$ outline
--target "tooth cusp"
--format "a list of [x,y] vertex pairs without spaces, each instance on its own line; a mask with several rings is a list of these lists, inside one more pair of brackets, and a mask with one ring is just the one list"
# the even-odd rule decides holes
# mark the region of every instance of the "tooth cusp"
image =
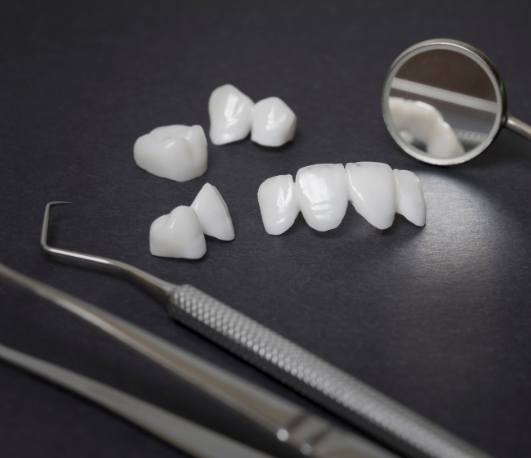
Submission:
[[147,134],[140,136],[134,144],[133,151],[135,163],[141,168],[154,175],[180,182],[188,181],[205,173],[207,166],[207,144],[203,129],[199,126],[170,125],[156,128]]

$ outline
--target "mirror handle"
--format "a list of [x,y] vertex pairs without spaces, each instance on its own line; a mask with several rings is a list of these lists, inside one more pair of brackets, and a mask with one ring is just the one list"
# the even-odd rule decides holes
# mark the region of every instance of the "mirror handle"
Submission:
[[505,124],[506,127],[512,131],[520,135],[529,140],[531,140],[531,125],[527,124],[524,122],[508,114]]

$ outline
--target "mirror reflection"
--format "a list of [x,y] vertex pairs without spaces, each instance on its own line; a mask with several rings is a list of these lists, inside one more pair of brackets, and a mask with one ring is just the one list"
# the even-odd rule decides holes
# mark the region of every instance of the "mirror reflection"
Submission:
[[431,157],[444,159],[459,157],[475,149],[482,149],[488,145],[492,131],[497,128],[497,117],[502,110],[501,101],[497,99],[497,93],[487,70],[470,57],[456,50],[442,49],[428,49],[408,57],[400,64],[390,84],[388,99],[389,116],[392,124],[389,128],[394,130],[407,144],[421,153]]

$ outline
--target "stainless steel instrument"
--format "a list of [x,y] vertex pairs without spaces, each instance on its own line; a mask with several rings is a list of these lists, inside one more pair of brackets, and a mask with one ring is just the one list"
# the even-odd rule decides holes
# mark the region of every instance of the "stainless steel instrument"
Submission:
[[[486,458],[487,455],[431,422],[322,359],[223,303],[190,285],[175,285],[121,261],[53,247],[48,244],[48,230],[50,210],[52,206],[69,202],[49,202],[45,209],[41,235],[41,246],[46,253],[54,258],[86,266],[91,266],[120,275],[144,288],[164,303],[170,316],[259,368],[347,421],[381,440],[393,449],[416,458]],[[299,418],[296,422],[297,428],[308,428],[310,423]]]
[[[73,296],[28,277],[0,264],[0,278],[31,292],[82,319],[208,395],[251,421],[303,455],[318,458],[396,458],[396,455],[390,453],[364,438],[339,428],[322,418],[306,411],[300,407],[264,389],[242,379],[165,341],[127,321]],[[166,434],[157,423],[150,426],[161,434]],[[219,457],[232,457],[232,454],[220,454]]]
[[48,382],[67,389],[101,406],[134,424],[146,431],[194,457],[201,458],[272,458],[270,456],[187,420],[156,406],[95,380],[59,366],[21,352],[0,344],[0,359],[31,374],[39,377]]

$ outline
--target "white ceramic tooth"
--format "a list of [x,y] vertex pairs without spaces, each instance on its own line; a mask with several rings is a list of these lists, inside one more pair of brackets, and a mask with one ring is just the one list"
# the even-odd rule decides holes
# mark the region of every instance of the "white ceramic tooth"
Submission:
[[233,225],[227,204],[216,187],[207,182],[201,189],[194,200],[191,206],[196,213],[203,231],[207,235],[225,241],[233,241],[235,237]]
[[226,84],[215,89],[212,93],[209,100],[210,131],[209,135],[213,144],[220,145],[238,141],[249,135],[251,128],[251,115],[254,103],[250,98],[231,84]]
[[431,155],[442,158],[446,158],[458,156],[464,154],[464,149],[453,129],[444,119],[440,111],[430,104],[422,101],[405,99],[400,97],[390,97],[389,102],[390,112],[395,125],[406,142],[411,143],[416,140],[426,144],[426,151]]
[[270,97],[260,101],[254,106],[252,114],[252,123],[251,140],[261,145],[271,147],[278,147],[292,140],[295,134],[297,120],[295,114],[284,101],[277,97]]
[[154,220],[150,228],[149,241],[151,254],[156,256],[177,258],[196,259],[201,258],[206,252],[206,244],[204,235],[198,218],[194,210],[187,206],[179,206],[170,212],[169,214],[163,215]]
[[393,223],[396,210],[396,201],[395,180],[392,169],[386,164],[374,162],[358,162],[346,164],[346,170],[350,199],[356,211],[372,225],[379,229],[388,229]]
[[423,192],[422,185],[419,179],[413,172],[405,170],[400,170],[394,169],[394,176],[396,181],[397,197],[397,213],[401,214],[412,223],[418,226],[424,226],[426,222],[426,205]]
[[294,182],[292,176],[288,174],[276,176],[266,179],[260,186],[258,190],[258,200],[263,224],[266,232],[271,235],[280,235],[290,228],[293,224],[300,210],[298,201],[296,195]]
[[348,194],[344,167],[340,164],[316,164],[299,169],[296,176],[296,194],[303,217],[309,226],[318,231],[327,231],[336,228],[344,218],[348,204]]
[[448,123],[443,121],[438,125],[434,134],[428,143],[427,152],[434,156],[442,158],[449,158],[459,156],[465,152],[454,131]]
[[203,174],[207,168],[207,141],[201,126],[170,125],[156,128],[149,133],[138,138],[134,145],[134,160],[139,167],[157,176],[181,182],[193,179]]

